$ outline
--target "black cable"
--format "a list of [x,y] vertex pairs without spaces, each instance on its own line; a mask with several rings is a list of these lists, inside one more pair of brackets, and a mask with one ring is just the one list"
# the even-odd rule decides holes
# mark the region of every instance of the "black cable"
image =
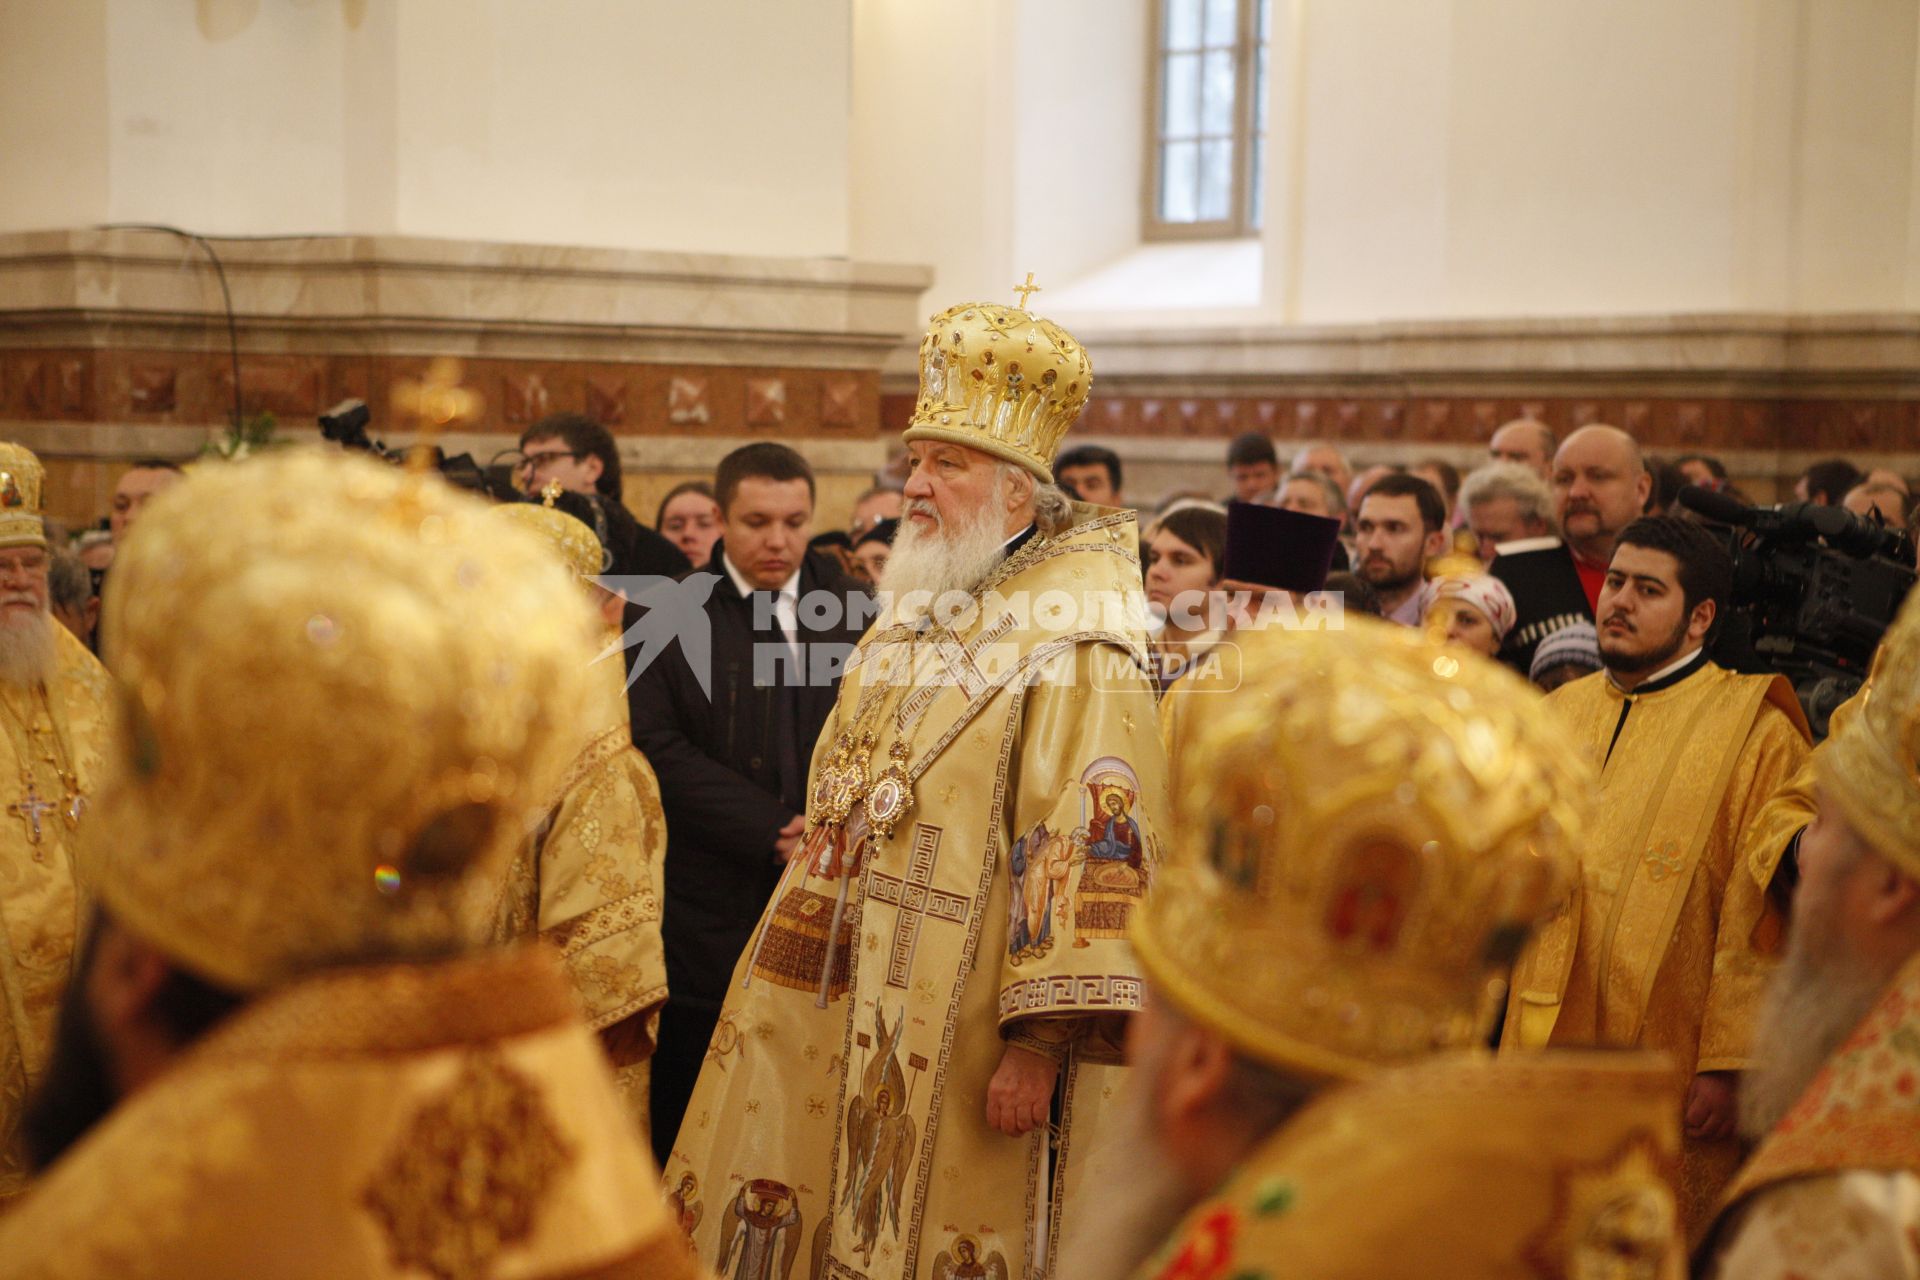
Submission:
[[172,235],[194,243],[204,252],[214,268],[222,294],[228,333],[233,387],[232,428],[237,436],[241,429],[243,403],[237,333],[237,320],[223,263],[206,236],[169,225],[145,223],[113,223],[97,225],[96,229],[107,231],[120,230],[153,231]]

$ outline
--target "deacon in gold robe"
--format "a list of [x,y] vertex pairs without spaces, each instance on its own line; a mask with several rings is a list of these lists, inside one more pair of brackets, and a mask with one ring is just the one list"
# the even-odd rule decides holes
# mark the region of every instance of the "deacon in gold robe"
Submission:
[[11,443],[0,445],[0,711],[6,730],[0,765],[0,916],[5,932],[0,940],[0,1092],[0,1211],[27,1187],[27,1167],[16,1140],[26,1100],[45,1076],[58,1004],[67,985],[82,908],[73,862],[73,840],[106,748],[108,677],[98,660],[49,614],[48,555],[41,512],[43,469],[32,452]]
[[[0,1277],[374,1278],[688,1276],[695,1269],[658,1196],[658,1174],[633,1131],[604,1058],[547,949],[488,945],[501,870],[578,748],[577,725],[591,697],[594,615],[544,545],[432,476],[302,449],[204,471],[156,498],[116,558],[104,617],[123,704],[79,857],[98,905],[62,1016],[55,1060],[24,1126],[43,1173],[0,1227]],[[181,629],[180,616],[220,619],[216,630]]]
[[1092,375],[1085,353],[1067,332],[1018,308],[971,303],[938,315],[921,348],[921,395],[906,437],[913,465],[902,524],[882,584],[887,608],[848,661],[834,713],[812,756],[806,834],[741,962],[665,1175],[679,1202],[705,1205],[693,1231],[699,1258],[728,1278],[805,1276],[930,1277],[982,1265],[1016,1277],[1049,1274],[1062,1213],[1070,1215],[1086,1116],[1107,1086],[1088,1087],[1117,1056],[1122,1018],[1139,1007],[1141,981],[1125,933],[1161,853],[1164,787],[1133,513],[1071,504],[1049,481],[1052,453],[1086,401]]
[[1675,517],[1648,517],[1622,531],[1602,589],[1599,632],[1604,671],[1568,684],[1548,695],[1600,773],[1600,821],[1583,851],[1582,875],[1565,909],[1536,939],[1515,967],[1503,1047],[1516,1050],[1553,1046],[1645,1047],[1665,1051],[1678,1067],[1672,1102],[1685,1127],[1681,1188],[1683,1219],[1697,1235],[1742,1156],[1735,1129],[1737,1079],[1753,1060],[1753,1022],[1782,924],[1749,853],[1760,844],[1782,845],[1786,836],[1754,822],[1763,805],[1798,768],[1809,750],[1805,721],[1788,683],[1779,677],[1738,675],[1712,664],[1704,650],[1730,587],[1731,567],[1721,545],[1699,525]]
[[[556,947],[589,1027],[601,1036],[644,1142],[649,1140],[649,1065],[667,985],[660,925],[665,821],[655,774],[632,743],[622,663],[604,658],[594,664],[595,696],[579,728],[577,753],[534,834],[519,851],[508,871],[496,916],[496,936],[505,940],[536,935]],[[604,552],[592,528],[564,508],[578,497],[561,494],[556,481],[538,503],[513,503],[494,508],[497,516],[529,527],[552,546],[600,611],[606,641],[618,635],[622,599],[592,580],[604,570]]]
[[1920,1276],[1920,721],[1920,597],[1910,597],[1879,649],[1868,689],[1834,713],[1832,734],[1814,755],[1816,813],[1797,842],[1799,872],[1786,957],[1770,985],[1759,1025],[1759,1052],[1742,1094],[1741,1128],[1760,1145],[1733,1183],[1699,1264],[1709,1280],[1856,1280]]
[[1102,1200],[1072,1223],[1059,1275],[1169,1280],[1300,1275],[1327,1280],[1434,1277],[1486,1280],[1623,1276],[1676,1280],[1682,1260],[1671,1171],[1680,1143],[1666,1062],[1656,1055],[1573,1053],[1492,1058],[1482,1048],[1503,961],[1571,880],[1591,801],[1592,772],[1538,695],[1509,671],[1411,630],[1355,616],[1342,631],[1272,631],[1242,636],[1244,685],[1235,697],[1191,702],[1175,746],[1183,766],[1170,853],[1133,929],[1150,999],[1131,1029],[1131,1078],[1091,1161]]

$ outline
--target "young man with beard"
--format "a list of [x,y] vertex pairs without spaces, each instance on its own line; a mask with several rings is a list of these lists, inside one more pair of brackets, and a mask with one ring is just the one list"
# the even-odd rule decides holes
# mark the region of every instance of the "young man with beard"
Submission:
[[1654,1048],[1669,1053],[1678,1069],[1671,1105],[1683,1121],[1682,1210],[1690,1231],[1700,1232],[1741,1155],[1735,1129],[1738,1077],[1752,1064],[1752,1026],[1769,960],[1762,952],[1779,927],[1766,882],[1755,873],[1757,841],[1774,842],[1754,820],[1774,792],[1799,769],[1809,749],[1807,724],[1784,677],[1734,674],[1710,662],[1706,647],[1727,604],[1732,568],[1724,547],[1698,524],[1676,517],[1646,517],[1621,532],[1600,597],[1599,651],[1606,670],[1564,685],[1548,696],[1600,774],[1600,821],[1583,851],[1582,875],[1571,905],[1529,945],[1515,969],[1502,1048],[1517,1051],[1549,1046]]
[[1420,624],[1421,594],[1427,561],[1444,553],[1448,545],[1445,500],[1428,481],[1406,473],[1389,473],[1376,480],[1361,497],[1355,517],[1355,571],[1377,591],[1385,618],[1408,627]]
[[1598,423],[1573,432],[1555,453],[1550,479],[1560,539],[1542,543],[1532,539],[1495,557],[1488,571],[1505,582],[1516,603],[1517,620],[1502,650],[1502,660],[1523,674],[1530,670],[1534,648],[1547,634],[1580,621],[1595,621],[1600,593],[1619,533],[1644,513],[1653,483],[1637,442],[1623,430]]
[[1699,1271],[1711,1280],[1829,1280],[1920,1275],[1920,1091],[1913,1088],[1920,1031],[1920,738],[1912,714],[1920,699],[1920,598],[1910,599],[1877,654],[1871,693],[1836,711],[1833,732],[1811,761],[1817,811],[1797,840],[1798,881],[1786,957],[1769,987],[1758,1026],[1756,1061],[1742,1094],[1741,1129],[1761,1145],[1733,1183]]
[[22,446],[0,443],[0,714],[5,724],[4,753],[0,761],[0,950],[0,1132],[0,1210],[24,1189],[28,1178],[15,1142],[24,1098],[46,1078],[57,1007],[67,983],[81,909],[72,849],[107,748],[110,680],[102,666],[67,628],[54,622],[49,607],[49,556],[41,511],[44,472],[37,458]]
[[[110,746],[82,857],[97,908],[61,1018],[59,1051],[25,1127],[40,1173],[29,1195],[0,1220],[0,1277],[242,1277],[685,1277],[695,1271],[659,1200],[657,1171],[634,1135],[605,1060],[549,950],[490,946],[487,921],[508,861],[573,760],[594,677],[595,615],[546,547],[439,480],[351,457],[294,450],[200,472],[153,501],[113,569],[107,637],[127,727]],[[219,618],[221,628],[181,628],[180,617]]]
[[1179,1280],[1294,1275],[1330,1280],[1430,1277],[1506,1280],[1618,1274],[1674,1280],[1681,1265],[1669,1168],[1679,1142],[1664,1063],[1651,1055],[1562,1054],[1491,1060],[1481,1049],[1501,971],[1514,946],[1564,893],[1587,821],[1593,774],[1551,713],[1514,675],[1477,656],[1446,650],[1421,633],[1350,615],[1343,631],[1269,632],[1246,639],[1245,685],[1234,697],[1198,700],[1174,748],[1181,765],[1173,849],[1133,931],[1150,994],[1130,1033],[1131,1074],[1087,1173],[1102,1201],[1073,1227],[1058,1274],[1071,1280]]
[[[1088,355],[1068,332],[1019,308],[975,302],[937,315],[920,348],[920,395],[904,438],[912,459],[903,518],[882,583],[883,611],[850,661],[811,767],[804,838],[729,984],[726,1006],[667,1169],[673,1186],[690,1174],[711,1207],[693,1234],[700,1259],[724,1269],[738,1232],[792,1231],[808,1253],[800,1274],[920,1280],[946,1255],[997,1258],[1013,1278],[1052,1274],[1061,1213],[1074,1213],[1083,1118],[1102,1096],[1090,1067],[1117,1059],[1121,1023],[1138,1007],[1140,983],[1125,930],[1158,865],[1166,802],[1133,512],[1071,504],[1051,482],[1051,460],[1090,394]],[[770,1199],[783,1209],[777,1221],[753,1207]]]

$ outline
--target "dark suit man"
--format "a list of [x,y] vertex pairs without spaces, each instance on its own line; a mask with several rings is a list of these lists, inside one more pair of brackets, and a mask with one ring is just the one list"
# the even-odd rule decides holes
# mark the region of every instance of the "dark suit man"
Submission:
[[826,555],[807,552],[815,496],[813,474],[799,454],[783,445],[763,442],[737,450],[722,461],[714,483],[724,531],[703,571],[716,576],[704,607],[707,622],[706,689],[686,640],[671,644],[633,680],[629,693],[634,740],[659,777],[668,826],[663,919],[669,990],[652,1069],[652,1113],[655,1150],[663,1160],[672,1145],[715,1026],[730,974],[803,831],[807,772],[814,743],[833,707],[840,671],[872,610],[861,586]]

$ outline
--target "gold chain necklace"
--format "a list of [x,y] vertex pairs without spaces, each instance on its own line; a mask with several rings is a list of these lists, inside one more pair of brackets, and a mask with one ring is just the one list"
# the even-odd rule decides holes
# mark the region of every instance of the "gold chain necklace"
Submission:
[[[19,765],[22,799],[6,807],[7,814],[23,819],[36,862],[46,862],[42,844],[44,815],[57,808],[69,829],[76,827],[86,802],[44,683],[36,681],[33,692],[46,716],[46,730],[38,729],[30,719],[21,715],[9,698],[0,695],[0,705],[6,709],[8,734]],[[64,803],[57,805],[38,794],[32,770],[36,757],[52,767],[65,793]]]
[[[862,689],[849,728],[842,731],[839,703],[834,711],[834,746],[814,781],[809,816],[814,827],[844,828],[858,810],[867,830],[883,839],[890,838],[899,822],[913,806],[912,785],[908,767],[909,749],[899,711],[911,684],[898,678],[898,672],[888,671]],[[877,732],[890,706],[895,716],[895,736],[888,753],[889,763],[875,776],[870,770]],[[918,656],[919,633],[910,632],[907,638],[907,675],[912,675]],[[857,863],[860,849],[847,849],[851,863]]]

